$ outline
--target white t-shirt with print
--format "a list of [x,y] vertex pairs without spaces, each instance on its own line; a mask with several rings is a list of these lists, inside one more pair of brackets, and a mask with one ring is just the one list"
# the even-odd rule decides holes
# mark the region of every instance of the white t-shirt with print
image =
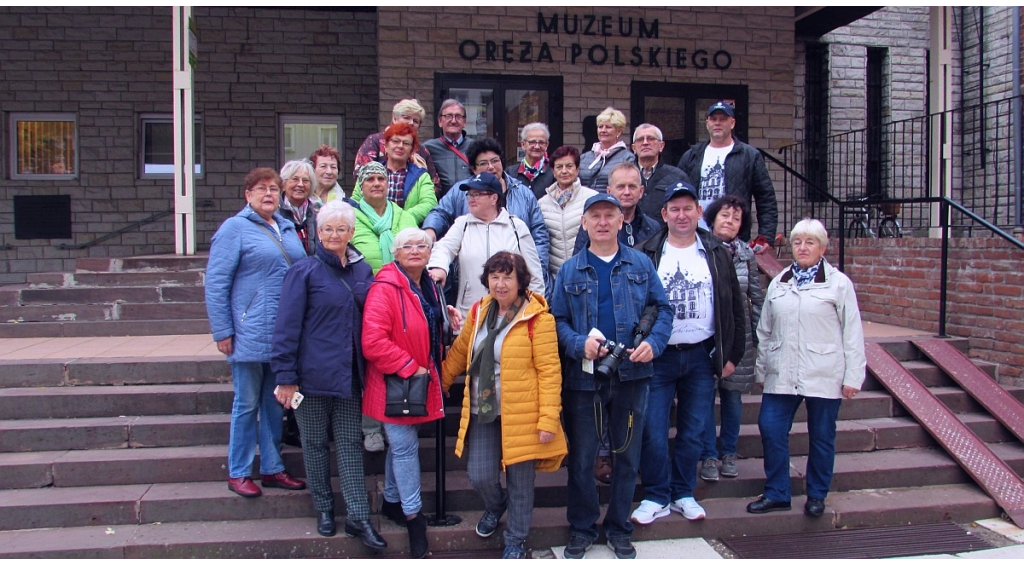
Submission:
[[675,248],[666,241],[658,271],[673,313],[672,331],[668,344],[693,344],[701,342],[714,335],[714,310],[712,278],[706,259],[699,253],[697,242],[685,248]]
[[725,185],[724,166],[726,157],[734,147],[734,143],[730,143],[727,147],[717,148],[710,146],[706,147],[701,168],[701,182],[698,193],[700,205],[705,208],[710,204],[725,194]]

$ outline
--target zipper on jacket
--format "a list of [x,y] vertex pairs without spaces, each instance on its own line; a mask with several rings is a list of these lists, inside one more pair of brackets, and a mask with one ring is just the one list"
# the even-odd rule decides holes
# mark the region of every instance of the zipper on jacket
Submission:
[[259,294],[260,290],[258,289],[253,295],[250,299],[246,306],[240,319],[240,321],[244,321],[249,310],[255,299]]

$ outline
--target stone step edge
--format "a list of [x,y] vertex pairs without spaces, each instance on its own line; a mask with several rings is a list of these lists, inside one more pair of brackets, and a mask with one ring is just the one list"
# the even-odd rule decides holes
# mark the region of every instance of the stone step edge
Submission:
[[[371,518],[390,546],[382,553],[375,553],[343,534],[327,539],[316,534],[313,517],[225,522],[193,522],[23,530],[0,532],[0,557],[35,557],[153,558],[160,557],[277,557],[352,557],[395,556],[409,552],[406,529],[375,516]],[[793,498],[793,511],[756,516],[744,512],[749,499],[708,500],[705,505],[709,516],[703,521],[688,523],[675,514],[635,530],[633,540],[677,538],[719,538],[731,536],[777,534],[791,532],[948,521],[967,522],[999,516],[1000,509],[974,485],[851,491],[829,496],[824,517],[812,520],[801,513],[803,497]],[[479,511],[452,513],[462,519],[456,527],[428,527],[428,534],[434,557],[444,556],[444,549],[473,550],[501,549],[501,534],[480,540],[472,531],[480,515]],[[564,544],[569,534],[564,508],[535,508],[528,548],[541,549]]]
[[0,323],[0,338],[64,338],[97,337],[148,336],[164,336],[209,334],[209,322],[207,318],[195,319],[145,320],[108,320],[98,321],[34,322]]

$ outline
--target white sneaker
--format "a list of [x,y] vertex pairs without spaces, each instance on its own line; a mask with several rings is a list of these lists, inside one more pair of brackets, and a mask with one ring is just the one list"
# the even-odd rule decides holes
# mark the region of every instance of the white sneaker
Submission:
[[372,432],[364,436],[364,449],[368,452],[381,452],[385,450],[386,446],[383,435],[378,432]]
[[649,524],[659,518],[664,517],[670,514],[669,505],[662,505],[656,502],[648,500],[643,500],[637,509],[631,514],[631,520],[638,524],[644,525]]
[[688,520],[703,520],[706,516],[705,510],[696,501],[694,497],[685,497],[672,502],[669,507],[671,511],[675,511],[681,514]]

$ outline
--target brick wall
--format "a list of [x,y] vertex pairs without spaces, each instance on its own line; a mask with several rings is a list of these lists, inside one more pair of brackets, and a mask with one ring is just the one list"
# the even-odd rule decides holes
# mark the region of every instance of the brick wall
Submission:
[[[1024,318],[1024,274],[1020,267],[1024,253],[1001,239],[989,238],[960,239],[950,240],[948,267],[947,335],[970,338],[971,356],[999,364],[1000,382],[1024,386]],[[940,283],[941,240],[910,238],[906,239],[858,239],[846,241],[846,273],[855,283],[862,315],[865,320],[893,324],[937,333]]]
[[[451,6],[443,8],[431,7],[379,7],[380,95],[379,122],[389,121],[392,103],[411,94],[424,103],[429,115],[433,115],[433,72],[512,73],[516,74],[561,75],[564,80],[564,142],[579,146],[583,143],[582,122],[584,116],[597,114],[609,104],[630,115],[630,80],[749,85],[749,139],[755,146],[776,149],[793,141],[793,20],[791,7],[680,8],[576,8]],[[633,46],[668,45],[689,49],[728,50],[733,56],[729,70],[664,67],[599,65],[565,62],[562,53],[574,43],[605,45],[610,52],[617,46],[626,54]],[[552,62],[527,63],[477,60],[470,62],[459,57],[459,42],[470,38],[482,44],[486,39],[547,42],[556,53]],[[612,16],[613,37],[541,33],[537,31],[537,15],[540,10],[547,15]],[[617,36],[618,16],[659,20],[659,39]]]
[[[0,283],[23,283],[27,273],[73,269],[74,258],[82,256],[117,256],[174,252],[173,222],[166,218],[82,252],[54,249],[55,240],[14,240],[12,195],[26,194],[72,196],[74,243],[83,243],[172,206],[173,180],[138,179],[139,114],[172,112],[171,11],[168,7],[21,8],[1,7],[0,22],[0,104],[5,112],[76,112],[80,145],[80,172],[77,179],[64,181],[10,180],[6,121],[0,146],[3,150],[0,183],[0,246],[9,245],[14,249],[0,251]],[[203,248],[221,222],[241,207],[241,180],[255,166],[278,167],[278,115],[283,114],[328,114],[344,116],[342,157],[350,164],[360,141],[377,127],[376,17],[374,13],[305,10],[196,7],[193,12],[198,28],[199,66],[195,76],[195,110],[203,116],[206,175],[196,183],[197,200],[209,200],[210,206],[197,208],[198,244]]]

